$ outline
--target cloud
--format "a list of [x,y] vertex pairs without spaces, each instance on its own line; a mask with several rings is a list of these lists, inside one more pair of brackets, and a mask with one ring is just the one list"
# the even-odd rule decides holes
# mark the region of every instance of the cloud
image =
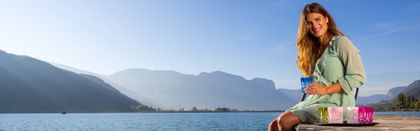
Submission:
[[363,40],[375,38],[384,36],[392,34],[398,32],[394,30],[388,30],[390,31],[385,31],[373,34],[372,34],[358,38],[354,39],[357,40]]
[[401,33],[413,31],[419,31],[420,29],[420,18],[407,18],[407,19],[396,21],[378,22],[368,27],[372,30],[376,33],[369,34],[361,37],[355,39],[357,40],[363,40],[370,39],[387,36],[398,33]]

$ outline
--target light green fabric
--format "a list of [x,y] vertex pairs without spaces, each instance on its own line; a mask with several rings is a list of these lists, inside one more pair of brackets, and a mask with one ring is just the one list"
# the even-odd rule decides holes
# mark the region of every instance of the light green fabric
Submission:
[[292,112],[300,118],[301,122],[305,123],[309,123],[318,122],[319,116],[317,109],[320,107],[337,106],[347,107],[351,107],[355,106],[355,88],[359,87],[364,83],[365,79],[365,71],[360,56],[359,51],[353,44],[350,39],[345,36],[334,36],[329,43],[329,44],[321,56],[317,61],[314,66],[314,70],[313,75],[315,82],[323,86],[327,86],[332,84],[339,83],[342,89],[342,91],[338,93],[327,95],[310,95],[303,101],[297,104],[286,111]]

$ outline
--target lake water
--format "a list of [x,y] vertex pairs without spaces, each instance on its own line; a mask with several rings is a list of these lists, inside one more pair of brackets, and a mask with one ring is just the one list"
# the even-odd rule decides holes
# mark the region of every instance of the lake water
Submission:
[[[20,114],[0,114],[0,131],[19,130],[55,130],[53,131],[62,130],[111,130],[113,131],[118,130],[131,131],[129,130],[152,131],[161,131],[174,130],[191,131],[202,130],[233,131],[237,130],[244,131],[262,131],[267,130],[267,124],[279,114],[278,112],[233,112],[229,113],[71,113],[63,115],[63,114],[36,113]],[[382,113],[378,112],[377,115],[391,114],[402,115],[413,115],[420,116],[420,112],[406,112]]]

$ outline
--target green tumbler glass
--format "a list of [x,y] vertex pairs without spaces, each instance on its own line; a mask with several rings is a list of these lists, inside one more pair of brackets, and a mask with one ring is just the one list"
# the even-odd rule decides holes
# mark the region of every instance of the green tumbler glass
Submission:
[[328,123],[328,107],[319,107],[319,112],[320,118],[319,122],[322,123]]

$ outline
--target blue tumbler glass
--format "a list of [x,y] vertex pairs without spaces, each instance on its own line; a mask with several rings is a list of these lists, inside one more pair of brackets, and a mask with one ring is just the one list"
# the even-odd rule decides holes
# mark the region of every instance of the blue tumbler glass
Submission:
[[314,80],[312,76],[307,76],[305,77],[306,76],[300,78],[301,84],[301,92],[304,93],[306,88],[307,88],[309,84],[313,83]]

